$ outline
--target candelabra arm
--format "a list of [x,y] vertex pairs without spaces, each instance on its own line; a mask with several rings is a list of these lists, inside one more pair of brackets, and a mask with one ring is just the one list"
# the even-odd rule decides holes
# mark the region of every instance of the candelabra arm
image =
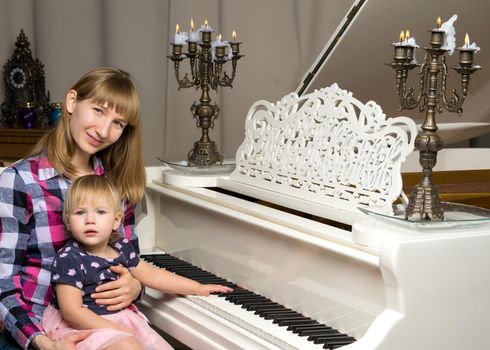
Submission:
[[408,75],[408,71],[420,65],[417,64],[409,63],[402,62],[404,63],[392,63],[391,66],[395,69],[396,73],[396,92],[399,98],[400,104],[400,111],[406,109],[413,109],[419,105],[422,94],[421,93],[424,82],[422,80],[420,83],[420,90],[419,94],[415,98],[414,93],[414,88],[410,87],[407,92],[406,82]]
[[219,85],[233,88],[232,87],[233,82],[236,75],[237,61],[243,56],[241,55],[233,55],[232,60],[231,58],[232,64],[232,69],[231,76],[229,76],[225,71],[222,78],[221,80],[220,78]]
[[213,62],[212,76],[210,84],[212,89],[216,91],[219,85],[219,83],[220,77],[222,73],[222,69],[224,61],[224,59],[222,58],[218,58],[217,60]]
[[195,85],[196,89],[199,87],[200,83],[198,71],[198,64],[196,64],[196,54],[188,54],[189,59],[190,63],[190,68],[193,85],[194,87]]
[[179,57],[177,58],[173,56],[169,56],[174,63],[174,69],[175,75],[178,85],[178,91],[182,88],[188,88],[195,85],[194,84],[188,77],[188,75],[186,72],[183,79],[180,78],[180,62],[183,59]]
[[[453,112],[457,112],[461,117],[462,111],[462,106],[466,99],[471,74],[481,68],[478,66],[461,66],[457,67],[453,67],[461,76],[461,91],[459,95],[457,90],[453,89],[450,100],[446,98],[446,79],[443,79],[442,88],[442,98],[444,106],[448,111]],[[444,64],[444,74],[449,75],[447,72],[447,68]]]

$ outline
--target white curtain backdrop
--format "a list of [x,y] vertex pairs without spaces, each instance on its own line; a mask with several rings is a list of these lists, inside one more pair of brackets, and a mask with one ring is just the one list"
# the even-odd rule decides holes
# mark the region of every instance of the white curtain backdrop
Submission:
[[[233,157],[243,137],[244,119],[249,106],[260,98],[274,101],[295,89],[307,68],[311,65],[329,37],[325,30],[333,31],[342,17],[333,18],[331,8],[342,14],[350,7],[350,1],[293,0],[102,0],[0,0],[0,64],[4,64],[11,55],[20,29],[24,30],[31,44],[32,54],[45,65],[46,85],[52,102],[62,101],[66,90],[86,71],[99,66],[113,66],[129,71],[138,87],[142,102],[145,164],[150,165],[158,164],[156,157],[185,159],[187,152],[200,135],[190,112],[190,105],[201,95],[194,88],[178,91],[172,64],[166,57],[171,51],[170,45],[177,22],[184,31],[189,31],[191,17],[198,28],[206,18],[214,30],[213,38],[221,32],[224,40],[230,40],[232,31],[236,30],[244,57],[239,62],[233,89],[225,88],[211,95],[212,100],[219,104],[221,112],[210,137],[216,141],[226,157]],[[0,100],[4,101],[4,81],[0,85]],[[188,68],[188,63],[184,62],[181,69]]]

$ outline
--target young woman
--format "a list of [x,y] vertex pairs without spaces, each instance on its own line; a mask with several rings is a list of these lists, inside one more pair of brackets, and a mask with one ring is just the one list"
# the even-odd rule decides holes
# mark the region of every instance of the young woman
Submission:
[[[124,216],[121,232],[137,250],[137,239],[134,229],[134,205],[142,198],[146,179],[142,158],[139,98],[134,85],[126,72],[111,68],[98,68],[84,75],[67,93],[61,117],[57,125],[40,140],[31,156],[15,163],[4,170],[0,177],[0,314],[4,330],[0,335],[0,349],[19,348],[15,343],[26,349],[31,346],[37,349],[70,349],[78,341],[89,335],[88,333],[70,337],[54,342],[47,337],[41,325],[41,316],[49,301],[52,291],[50,285],[50,269],[55,253],[67,242],[62,216],[63,205],[67,189],[71,182],[79,176],[87,174],[104,175],[113,181],[119,189],[124,202]],[[93,296],[97,303],[106,306],[108,310],[119,310],[131,304],[139,295],[142,289],[140,282],[131,276],[127,269],[118,266],[110,269],[120,276],[117,280],[100,285]]]
[[77,330],[92,329],[91,335],[77,344],[76,350],[117,350],[121,349],[134,350],[163,350],[171,348],[149,325],[146,319],[133,305],[116,312],[111,312],[93,302],[90,296],[98,285],[118,277],[109,270],[111,266],[123,265],[144,285],[167,293],[188,294],[206,296],[214,292],[229,292],[231,288],[213,284],[204,285],[192,280],[153,266],[141,260],[127,238],[120,238],[118,231],[122,217],[119,194],[117,190],[107,178],[94,175],[86,175],[78,178],[73,182],[68,191],[63,213],[64,221],[73,238],[58,252],[53,262],[51,279],[54,290],[52,302],[44,312],[43,325],[48,335],[53,339],[61,339],[70,334],[76,334]]

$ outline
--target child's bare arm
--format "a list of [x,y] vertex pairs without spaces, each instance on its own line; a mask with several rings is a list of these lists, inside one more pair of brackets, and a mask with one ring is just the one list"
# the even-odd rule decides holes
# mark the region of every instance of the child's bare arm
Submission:
[[94,312],[83,306],[82,295],[82,291],[76,287],[66,284],[59,283],[55,286],[61,314],[65,322],[66,322],[72,327],[79,330],[84,329],[111,328],[130,333],[132,334],[132,331],[128,328],[120,326],[98,315]]
[[196,295],[207,296],[211,293],[216,292],[228,292],[233,290],[228,287],[219,285],[207,284],[206,285],[178,275],[163,269],[155,267],[140,259],[138,266],[131,271],[131,274],[144,285],[167,293],[189,295]]

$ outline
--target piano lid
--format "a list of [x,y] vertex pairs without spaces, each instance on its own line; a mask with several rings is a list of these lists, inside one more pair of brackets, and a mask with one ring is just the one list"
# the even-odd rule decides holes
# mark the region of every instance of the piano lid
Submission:
[[[399,111],[399,101],[395,91],[395,71],[384,63],[391,63],[393,52],[392,43],[398,41],[400,31],[408,29],[420,47],[428,47],[430,36],[429,30],[435,27],[438,15],[444,22],[456,13],[458,17],[455,23],[456,35],[456,47],[461,46],[466,33],[482,50],[475,55],[475,63],[483,68],[471,76],[469,87],[469,93],[463,106],[463,113],[461,118],[455,113],[444,112],[436,117],[437,123],[444,129],[443,123],[471,123],[465,125],[462,132],[454,132],[454,124],[450,125],[451,132],[441,134],[446,144],[456,142],[490,132],[490,125],[474,123],[490,122],[490,109],[487,98],[490,94],[490,32],[484,29],[488,20],[488,5],[486,0],[469,0],[463,5],[455,1],[436,0],[428,2],[421,0],[406,1],[398,0],[385,1],[379,0],[355,0],[338,27],[332,33],[331,24],[324,24],[326,44],[304,76],[296,90],[300,96],[336,82],[340,86],[353,92],[354,96],[364,103],[372,99],[381,106],[386,115],[393,117],[402,115],[411,117],[420,123],[424,118],[417,109]],[[460,75],[450,68],[447,90],[460,89]],[[416,68],[409,73],[408,84],[418,90],[418,69]],[[456,50],[452,56],[446,56],[448,67],[457,66],[458,54]],[[416,55],[418,62],[422,62],[425,51],[418,48]]]

